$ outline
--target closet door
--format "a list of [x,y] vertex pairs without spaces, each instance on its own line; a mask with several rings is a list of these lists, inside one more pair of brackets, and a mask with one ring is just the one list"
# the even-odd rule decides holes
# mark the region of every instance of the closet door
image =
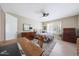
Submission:
[[5,26],[5,35],[6,33],[5,38],[6,40],[15,39],[17,36],[17,18],[9,14],[6,14],[6,18],[5,23],[6,21]]

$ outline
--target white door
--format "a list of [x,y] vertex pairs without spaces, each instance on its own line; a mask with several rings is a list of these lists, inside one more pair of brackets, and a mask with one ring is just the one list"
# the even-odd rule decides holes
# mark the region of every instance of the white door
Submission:
[[6,19],[5,23],[6,21],[5,28],[5,35],[6,33],[5,38],[7,40],[15,39],[17,36],[17,18],[9,14],[6,14]]

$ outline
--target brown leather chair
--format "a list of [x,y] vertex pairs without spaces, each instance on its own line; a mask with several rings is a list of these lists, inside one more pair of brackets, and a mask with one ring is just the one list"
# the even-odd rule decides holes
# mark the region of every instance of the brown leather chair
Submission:
[[25,38],[18,38],[18,41],[22,48],[25,54],[29,56],[39,56],[43,54],[43,52],[42,48],[39,47],[32,43],[29,39]]

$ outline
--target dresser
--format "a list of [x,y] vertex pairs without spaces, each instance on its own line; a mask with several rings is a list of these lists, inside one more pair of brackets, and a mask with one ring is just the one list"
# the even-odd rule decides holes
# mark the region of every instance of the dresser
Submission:
[[75,43],[76,43],[77,38],[76,37],[76,32],[75,28],[64,28],[63,31],[63,40],[68,42]]
[[77,54],[79,57],[79,38],[77,38]]
[[33,40],[35,36],[36,32],[22,32],[21,35],[23,37],[25,37],[29,39],[29,40]]

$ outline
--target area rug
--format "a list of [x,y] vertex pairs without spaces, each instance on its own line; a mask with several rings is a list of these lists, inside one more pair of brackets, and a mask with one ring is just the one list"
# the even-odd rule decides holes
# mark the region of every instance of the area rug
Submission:
[[43,56],[49,56],[53,49],[56,43],[56,42],[57,41],[53,40],[48,43],[44,43],[43,47],[44,51]]
[[13,43],[15,44],[12,44],[0,47],[0,56],[21,56],[21,54],[18,47],[17,43]]

